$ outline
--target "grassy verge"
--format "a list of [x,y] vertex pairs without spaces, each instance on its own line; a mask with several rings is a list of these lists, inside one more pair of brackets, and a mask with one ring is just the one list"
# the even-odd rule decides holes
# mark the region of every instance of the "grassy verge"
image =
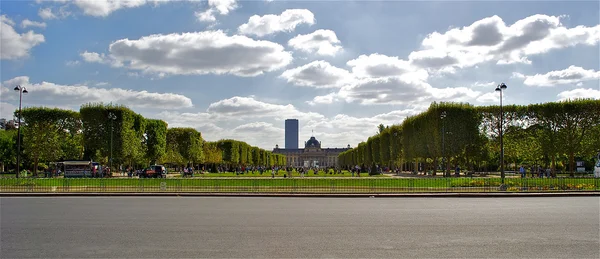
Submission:
[[[393,193],[418,191],[423,192],[471,192],[498,191],[502,179],[480,178],[443,178],[421,179],[391,178],[296,178],[292,179],[274,178],[263,178],[249,179],[239,178],[225,179],[221,178],[142,179],[133,178],[125,179],[13,179],[5,178],[0,180],[0,192],[70,192],[74,191],[89,192],[151,192],[156,191],[179,192],[302,192],[333,193],[344,192],[348,193],[377,192]],[[600,179],[561,178],[555,179],[506,179],[507,191],[511,192],[532,191],[600,191]]]

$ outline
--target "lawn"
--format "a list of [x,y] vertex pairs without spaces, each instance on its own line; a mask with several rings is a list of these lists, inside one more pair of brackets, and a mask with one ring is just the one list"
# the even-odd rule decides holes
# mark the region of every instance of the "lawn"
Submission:
[[[278,178],[208,178],[152,179],[140,179],[136,178],[116,179],[65,179],[61,178],[47,179],[24,179],[0,178],[0,192],[255,192],[260,193],[283,192],[332,193],[365,193],[432,192],[491,192],[498,191],[502,179],[494,178],[416,178],[412,179],[400,178]],[[527,179],[514,178],[505,181],[509,191],[600,191],[600,179],[587,178]]]

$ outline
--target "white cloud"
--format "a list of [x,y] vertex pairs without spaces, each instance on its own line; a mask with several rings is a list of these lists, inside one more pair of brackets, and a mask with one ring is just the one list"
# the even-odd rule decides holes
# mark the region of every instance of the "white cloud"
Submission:
[[15,31],[13,27],[15,24],[11,19],[4,15],[0,15],[0,59],[4,59],[13,60],[28,57],[31,49],[41,43],[45,42],[45,37],[41,34],[37,34],[32,31],[20,34]]
[[4,102],[0,102],[0,118],[3,118],[8,120],[13,118],[14,113],[15,111],[18,107],[12,104]]
[[52,12],[51,8],[41,8],[38,10],[38,14],[42,19],[46,20],[55,19],[59,18]]
[[322,142],[323,147],[344,147],[349,144],[353,146],[376,133],[378,124],[390,125],[401,123],[404,118],[422,111],[427,108],[410,108],[403,110],[398,110],[367,117],[355,117],[340,113],[329,118],[317,113],[299,111],[292,105],[281,105],[259,101],[251,97],[233,97],[210,104],[206,112],[190,113],[182,113],[171,111],[164,111],[153,117],[165,120],[172,127],[193,127],[201,131],[204,139],[211,141],[227,138],[237,139],[268,150],[274,148],[275,144],[284,145],[284,120],[290,118],[298,118],[300,123],[300,145],[312,135],[311,130],[315,131],[314,136]]
[[319,55],[329,56],[333,56],[341,50],[342,50],[339,39],[337,37],[334,31],[328,30],[324,30],[320,29],[312,33],[304,35],[298,35],[288,41],[288,45],[294,49],[309,53],[315,53]]
[[285,105],[273,104],[260,101],[250,97],[242,97],[236,96],[231,98],[218,101],[209,105],[207,111],[212,114],[222,117],[228,117],[240,119],[251,118],[263,118],[267,117],[274,118],[281,120],[289,118],[296,118],[305,120],[320,119],[324,118],[323,115],[312,112],[301,112],[292,105],[291,104]]
[[106,60],[106,58],[104,54],[100,54],[95,52],[90,52],[84,51],[86,52],[80,53],[80,55],[83,59],[85,62],[94,63],[104,63]]
[[353,76],[349,72],[343,69],[333,66],[327,62],[322,60],[320,61],[314,61],[308,64],[296,68],[290,69],[282,73],[280,77],[286,79],[288,83],[292,83],[299,86],[306,86],[318,88],[322,88],[341,87],[345,82],[349,82]]
[[[495,92],[487,92],[489,93],[485,93],[478,97],[476,99],[477,102],[491,104],[495,104],[499,102],[499,94]],[[505,99],[504,96],[503,99]]]
[[313,103],[326,101],[334,97],[349,103],[358,103],[364,105],[414,105],[420,103],[428,103],[434,101],[449,101],[464,102],[473,100],[478,97],[481,93],[464,87],[446,88],[435,88],[419,78],[404,75],[397,77],[373,78],[360,79],[351,84],[346,85],[340,89],[338,93],[331,97],[315,97]]
[[494,82],[476,82],[472,84],[471,87],[480,88],[492,88],[498,85]]
[[216,22],[215,14],[217,13],[221,15],[227,15],[231,11],[235,10],[238,6],[236,0],[208,0],[208,4],[209,8],[204,11],[195,11],[195,15],[198,21],[205,22]]
[[213,13],[215,11],[212,9],[208,9],[207,11],[201,12],[198,11],[194,13],[196,17],[199,21],[206,22],[215,22],[216,20],[216,18]]
[[149,1],[143,0],[74,0],[73,3],[82,10],[84,14],[92,16],[101,17],[105,17],[117,10],[124,8],[132,8],[139,7],[144,5]]
[[234,10],[238,7],[237,2],[236,0],[208,0],[208,3],[210,7],[215,9],[216,10],[222,15],[227,15],[230,11]]
[[68,66],[76,66],[80,64],[80,61],[78,60],[75,60],[71,61],[67,61],[66,64]]
[[31,21],[28,19],[26,19],[22,21],[21,26],[22,28],[33,27],[46,28],[46,23],[42,22]]
[[563,91],[556,96],[561,100],[574,99],[585,98],[600,99],[600,90],[578,88],[578,89],[571,90],[567,91]]
[[292,32],[298,25],[303,24],[313,25],[315,22],[314,14],[306,9],[287,9],[279,15],[269,14],[262,16],[254,15],[250,17],[248,22],[239,26],[238,30],[240,34],[255,35],[259,37],[263,37],[267,35],[282,32]]
[[593,27],[578,26],[573,28],[567,28],[559,22],[561,17],[537,14],[520,20],[508,27],[499,16],[493,16],[477,21],[470,25],[462,28],[455,28],[443,33],[434,32],[430,34],[423,40],[421,45],[422,49],[411,53],[408,59],[414,64],[426,68],[435,70],[440,69],[471,67],[486,61],[494,61],[500,64],[523,63],[530,64],[529,56],[546,53],[551,50],[564,48],[582,44],[589,45],[596,45],[600,40],[600,25]]
[[592,69],[586,70],[581,67],[575,66],[570,66],[563,70],[556,71],[552,71],[545,74],[539,74],[528,76],[520,74],[515,74],[515,77],[524,78],[524,84],[530,86],[537,86],[544,87],[560,85],[567,84],[578,84],[585,81],[597,80],[600,79],[600,71],[595,71]]
[[337,97],[337,93],[332,93],[322,96],[315,96],[313,99],[313,100],[305,102],[308,103],[309,105],[326,104],[331,104],[335,102],[338,102],[339,100]]
[[115,41],[109,46],[109,56],[91,52],[83,52],[82,57],[90,62],[110,63],[114,66],[123,65],[130,69],[142,71],[148,73],[155,73],[160,76],[175,75],[229,74],[246,77],[259,75],[285,67],[292,61],[291,53],[284,50],[284,47],[276,43],[268,41],[258,41],[241,35],[228,36],[221,30],[175,34],[157,34],[143,37],[137,40],[123,39]]
[[6,89],[10,89],[16,85],[20,85],[27,88],[29,93],[27,97],[27,105],[33,105],[56,106],[78,106],[85,103],[92,102],[111,102],[125,105],[134,108],[176,109],[193,107],[191,99],[183,95],[171,93],[155,93],[144,91],[137,91],[118,88],[99,88],[89,87],[85,85],[61,85],[48,82],[43,82],[35,84],[29,82],[29,77],[25,76],[20,76],[3,82],[2,100],[8,101],[9,100],[17,101],[19,95],[14,95],[6,94]]
[[362,55],[355,59],[347,62],[347,65],[350,66],[354,75],[361,78],[369,77],[374,78],[380,77],[399,76],[407,73],[416,71],[417,69],[413,66],[408,61],[402,60],[397,57],[391,57],[376,53],[369,55]]

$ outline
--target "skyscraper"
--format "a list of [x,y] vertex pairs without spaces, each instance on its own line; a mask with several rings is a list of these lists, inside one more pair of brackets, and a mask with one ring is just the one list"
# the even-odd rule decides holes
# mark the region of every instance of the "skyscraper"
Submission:
[[296,119],[288,119],[286,120],[285,121],[285,149],[298,149],[299,135],[299,121]]

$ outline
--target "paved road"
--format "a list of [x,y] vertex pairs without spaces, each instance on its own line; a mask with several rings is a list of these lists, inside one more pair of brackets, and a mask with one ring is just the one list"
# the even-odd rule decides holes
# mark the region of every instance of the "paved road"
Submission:
[[0,258],[66,258],[114,257],[157,258],[206,257],[249,258],[331,257],[344,258],[368,257],[403,258],[511,257],[524,258],[600,258],[600,197],[498,198],[262,198],[254,197],[95,197],[63,198],[0,198]]

